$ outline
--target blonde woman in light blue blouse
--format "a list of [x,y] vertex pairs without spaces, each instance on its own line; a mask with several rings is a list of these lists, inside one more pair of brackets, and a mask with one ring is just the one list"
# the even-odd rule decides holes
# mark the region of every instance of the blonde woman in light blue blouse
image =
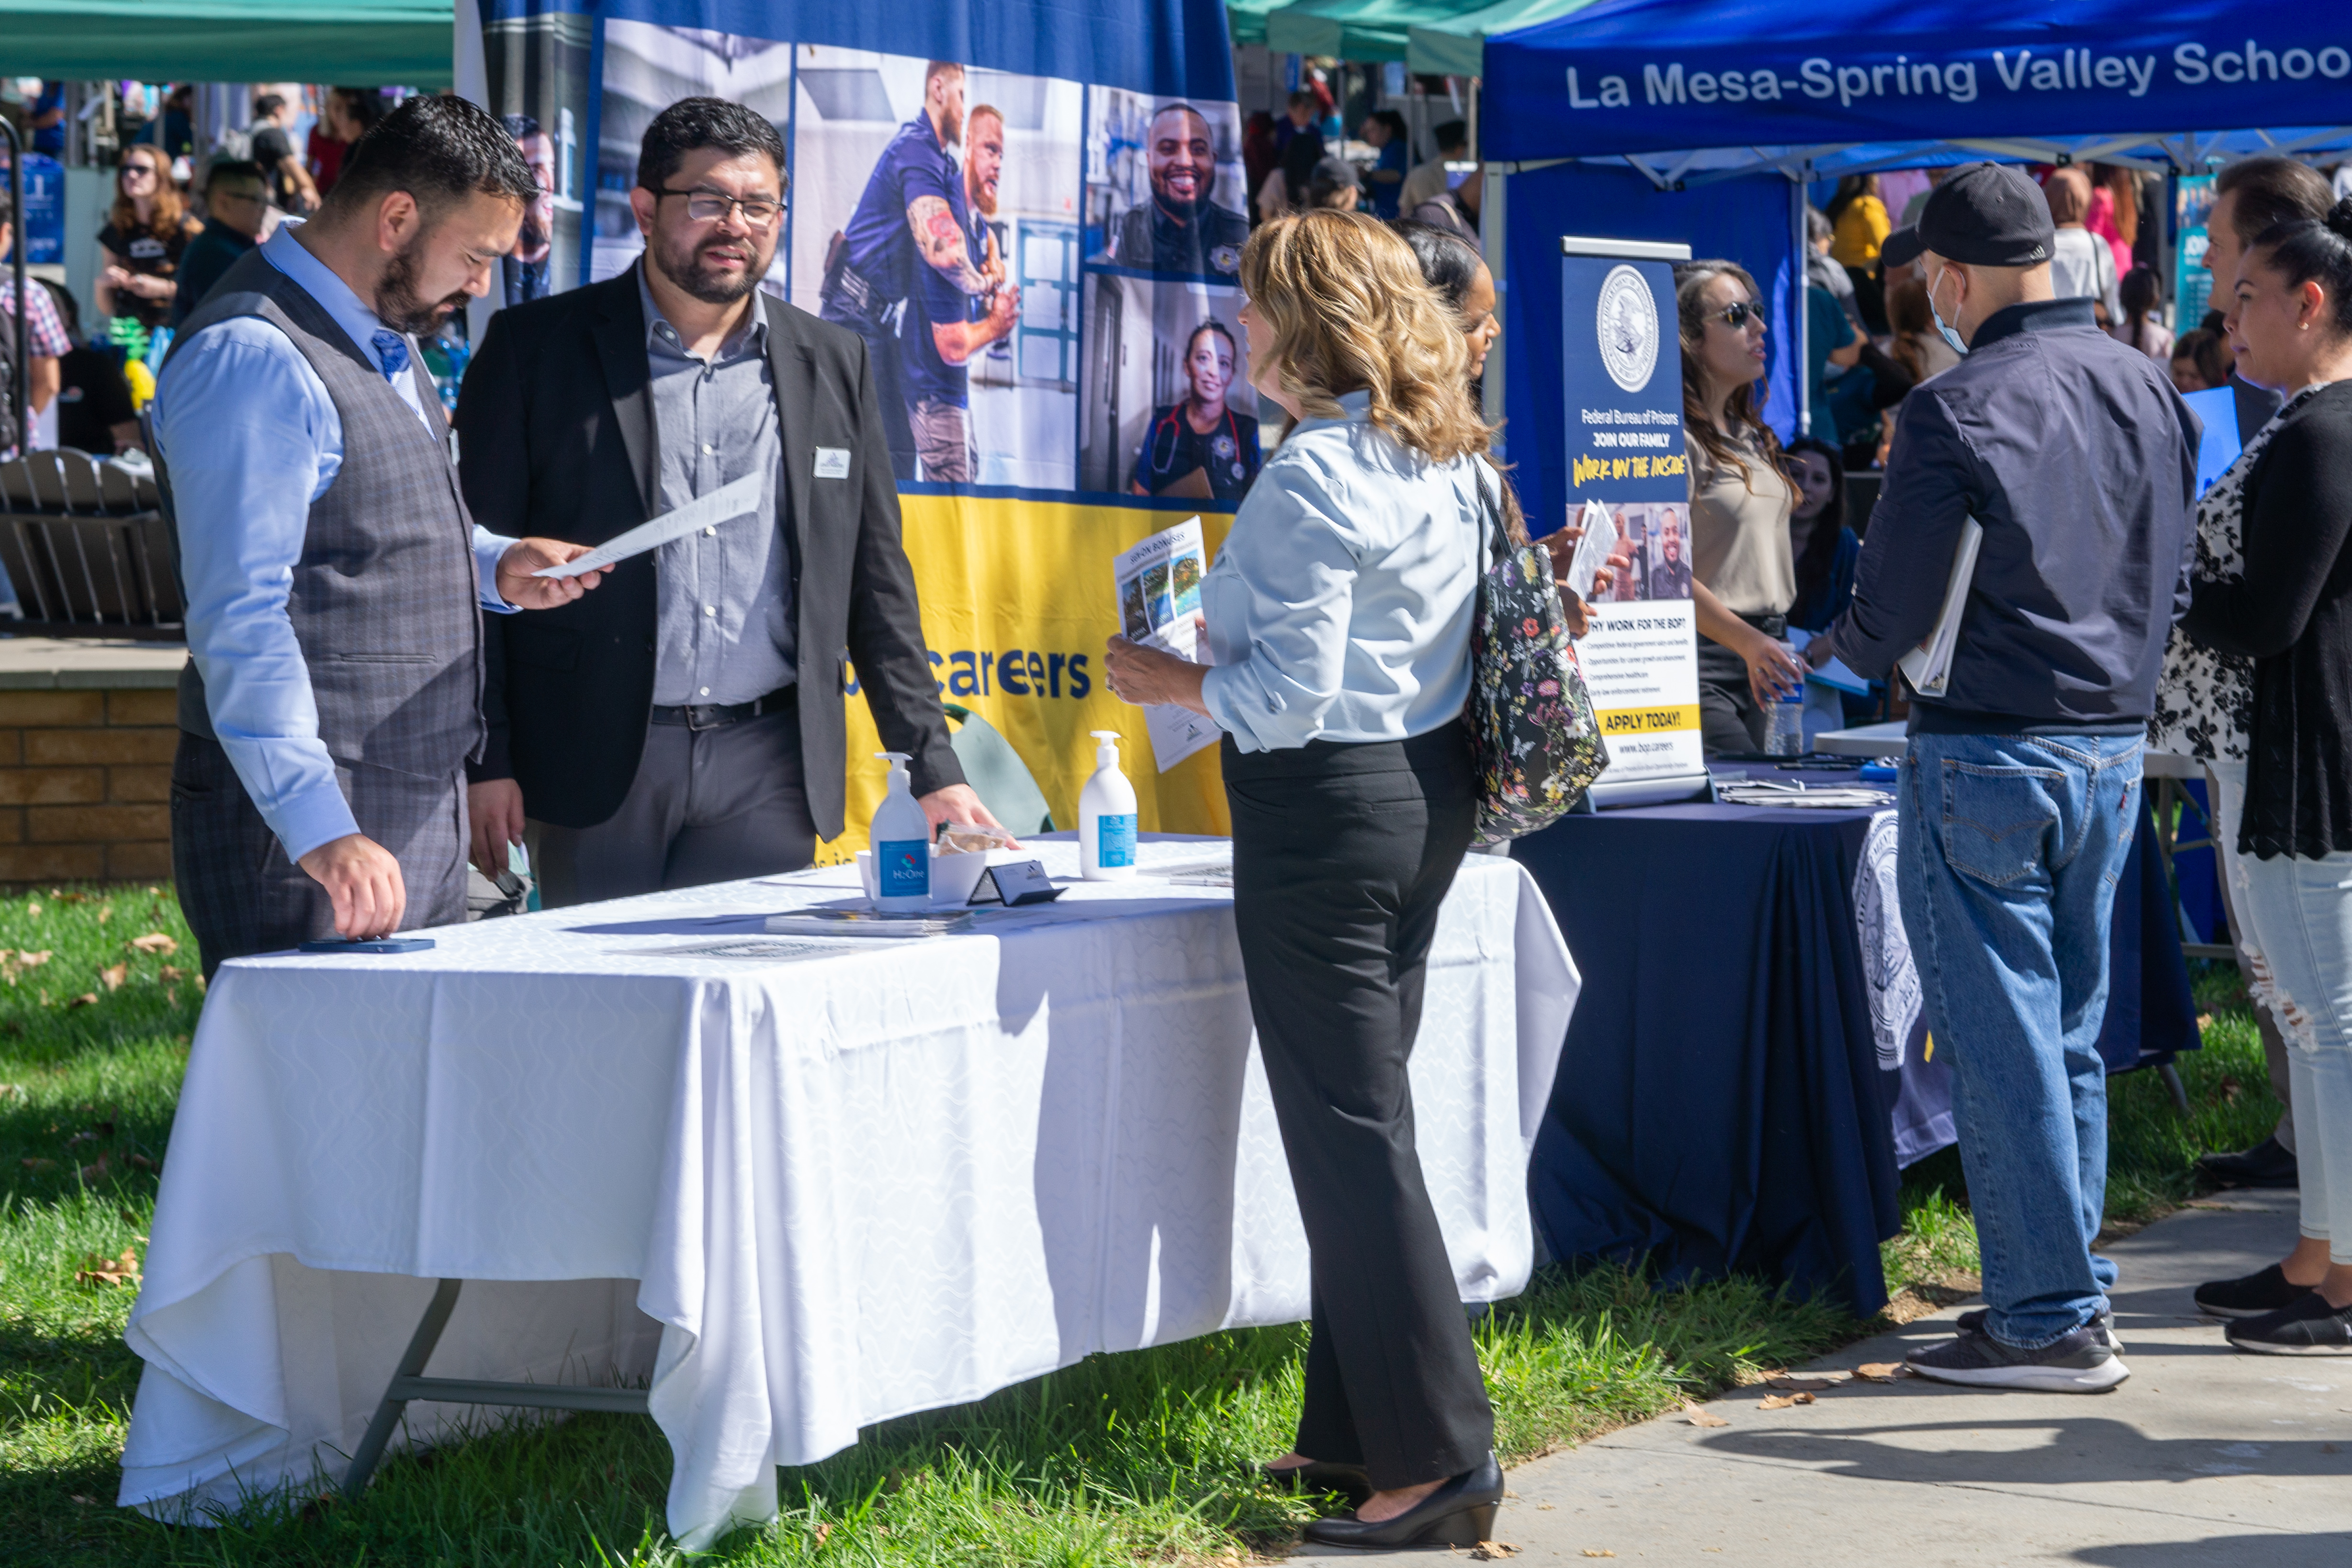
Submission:
[[1296,1447],[1265,1468],[1277,1482],[1356,1495],[1353,1515],[1310,1523],[1308,1540],[1353,1545],[1471,1544],[1490,1535],[1503,1482],[1492,1453],[1493,1415],[1416,1152],[1407,1063],[1420,1020],[1426,962],[1441,903],[1472,837],[1475,787],[1462,713],[1470,686],[1470,628],[1497,475],[1484,459],[1491,437],[1468,396],[1468,346],[1457,314],[1426,282],[1406,242],[1367,216],[1320,210],[1265,224],[1241,258],[1252,385],[1298,422],[1244,500],[1202,591],[1213,665],[1206,669],[1117,637],[1105,660],[1112,690],[1130,702],[1179,702],[1217,722],[1234,833],[1235,919],[1260,1045],[1312,1254],[1313,1320]]

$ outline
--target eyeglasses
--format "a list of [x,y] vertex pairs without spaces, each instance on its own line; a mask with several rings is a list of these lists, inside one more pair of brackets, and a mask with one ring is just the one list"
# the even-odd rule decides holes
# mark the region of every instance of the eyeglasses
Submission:
[[142,175],[152,178],[157,176],[158,171],[152,164],[142,160],[126,162],[121,165],[119,178],[126,180],[134,175]]
[[761,231],[774,226],[781,216],[782,204],[778,200],[763,197],[737,198],[711,191],[656,188],[655,195],[686,197],[689,217],[698,222],[718,222],[731,211],[739,213],[745,226]]
[[1745,300],[1738,301],[1705,319],[1714,321],[1720,321],[1733,331],[1741,331],[1751,320],[1762,324],[1765,319],[1761,306]]

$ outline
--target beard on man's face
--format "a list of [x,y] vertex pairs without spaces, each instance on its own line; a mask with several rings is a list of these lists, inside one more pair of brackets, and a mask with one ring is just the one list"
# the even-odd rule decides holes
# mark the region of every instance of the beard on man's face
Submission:
[[418,295],[416,285],[426,236],[421,232],[391,258],[375,291],[375,313],[385,325],[397,331],[418,336],[429,336],[468,301],[462,289],[428,303]]
[[[762,254],[754,239],[717,237],[694,245],[682,244],[656,232],[653,248],[654,261],[665,277],[688,295],[708,304],[733,304],[757,289],[773,253]],[[748,262],[740,272],[727,272],[702,261],[703,252],[719,247],[737,248],[748,253]]]

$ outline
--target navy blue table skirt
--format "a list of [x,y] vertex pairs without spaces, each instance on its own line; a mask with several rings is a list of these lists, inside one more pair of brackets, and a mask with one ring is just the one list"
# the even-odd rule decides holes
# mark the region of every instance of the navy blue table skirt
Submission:
[[[1513,846],[1548,898],[1584,980],[1528,1175],[1535,1216],[1553,1257],[1645,1260],[1667,1284],[1744,1273],[1787,1284],[1797,1294],[1826,1293],[1862,1317],[1886,1302],[1877,1245],[1899,1230],[1895,1119],[1905,1118],[1908,1158],[1950,1140],[1946,1072],[1915,1039],[1901,1072],[1881,1072],[1864,985],[1853,885],[1871,813],[1692,805],[1618,810],[1569,818]],[[2197,1047],[2193,1005],[2146,813],[2117,899],[2110,1016],[2101,1047],[2116,1071]]]

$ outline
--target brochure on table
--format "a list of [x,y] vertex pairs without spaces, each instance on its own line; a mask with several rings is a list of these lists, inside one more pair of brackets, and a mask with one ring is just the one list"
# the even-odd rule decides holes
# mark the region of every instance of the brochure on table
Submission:
[[[1115,592],[1123,634],[1129,638],[1195,663],[1207,663],[1201,615],[1201,585],[1208,563],[1201,518],[1196,517],[1151,535],[1115,557]],[[1218,728],[1205,717],[1171,703],[1146,707],[1145,717],[1158,770],[1163,773],[1220,739]]]
[[1590,795],[1596,806],[1688,798],[1708,790],[1699,718],[1696,621],[1692,601],[1688,495],[1672,264],[1689,258],[1686,246],[1564,237],[1562,266],[1566,442],[1571,483],[1566,515],[1541,531],[1580,521],[1588,531],[1569,573],[1571,582],[1592,583],[1596,553],[1605,561],[1611,579],[1590,601],[1591,629],[1575,646],[1610,759]]

